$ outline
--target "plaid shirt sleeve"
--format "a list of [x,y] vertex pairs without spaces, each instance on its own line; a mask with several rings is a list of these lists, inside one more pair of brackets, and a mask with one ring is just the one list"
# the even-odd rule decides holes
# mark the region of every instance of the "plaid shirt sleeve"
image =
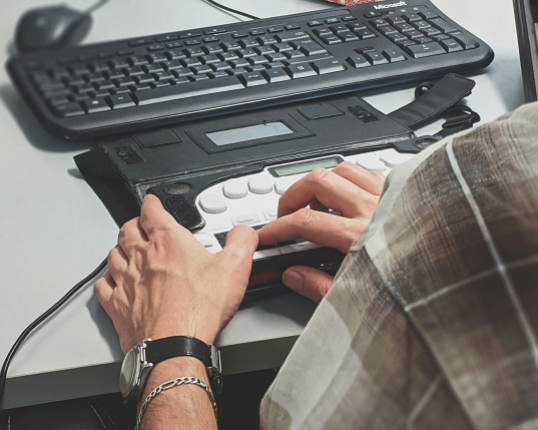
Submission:
[[291,352],[261,404],[261,425],[264,430],[318,429],[389,430],[395,429],[416,430],[538,430],[538,104],[531,104],[482,127],[445,139],[391,172],[373,221],[355,242],[336,277],[332,289],[320,305]]

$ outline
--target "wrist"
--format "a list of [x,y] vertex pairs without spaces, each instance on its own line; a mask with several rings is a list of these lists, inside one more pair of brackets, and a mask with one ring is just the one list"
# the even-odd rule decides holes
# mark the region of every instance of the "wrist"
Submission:
[[137,409],[138,411],[148,395],[157,387],[162,384],[180,377],[195,377],[210,386],[210,383],[205,366],[199,359],[192,357],[175,357],[156,364],[149,376],[145,387],[143,393],[138,402]]

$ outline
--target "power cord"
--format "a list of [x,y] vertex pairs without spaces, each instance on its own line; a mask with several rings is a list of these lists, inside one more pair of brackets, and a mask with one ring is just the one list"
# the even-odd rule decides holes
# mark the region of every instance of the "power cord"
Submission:
[[108,0],[99,0],[98,2],[88,8],[85,12],[87,14],[91,14],[95,11],[103,6],[110,1]]
[[8,354],[3,364],[0,374],[0,405],[2,402],[8,369],[13,358],[19,348],[30,333],[63,305],[75,294],[85,286],[89,284],[99,273],[103,271],[107,264],[107,260],[105,258],[93,272],[77,284],[69,291],[57,302],[40,316],[25,329],[14,344]]
[[237,10],[221,4],[213,0],[203,0],[211,4],[214,6],[232,13],[236,14],[255,20],[260,18]]

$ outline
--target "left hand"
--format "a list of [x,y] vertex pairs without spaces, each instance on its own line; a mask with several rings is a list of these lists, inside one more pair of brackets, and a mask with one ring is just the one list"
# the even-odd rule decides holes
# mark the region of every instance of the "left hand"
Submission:
[[121,348],[125,353],[145,338],[156,339],[179,335],[196,337],[209,345],[213,343],[220,332],[234,316],[243,298],[249,279],[252,263],[252,256],[259,241],[254,230],[245,226],[236,227],[228,234],[226,246],[217,256],[209,253],[194,237],[190,232],[178,224],[170,214],[166,212],[158,198],[149,194],[144,200],[140,216],[126,223],[120,230],[117,247],[111,250],[108,256],[109,271],[105,277],[96,282],[94,289],[95,295],[113,322],[120,339]]

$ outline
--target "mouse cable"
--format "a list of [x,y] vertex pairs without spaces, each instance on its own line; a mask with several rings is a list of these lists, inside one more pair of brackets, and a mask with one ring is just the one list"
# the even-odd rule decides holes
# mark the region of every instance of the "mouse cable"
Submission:
[[87,14],[91,14],[109,2],[109,0],[98,0],[97,3],[96,3],[88,8],[85,12]]
[[[107,259],[105,259],[93,272],[76,285],[69,291],[57,302],[40,316],[25,329],[14,344],[8,354],[3,364],[0,374],[0,403],[1,405],[4,392],[8,368],[14,356],[21,345],[30,333],[63,305],[76,293],[91,282],[107,265]],[[4,411],[0,411],[1,414]]]
[[260,18],[231,8],[227,6],[223,5],[219,3],[214,0],[203,0],[206,2],[216,7],[227,11],[236,14],[255,20],[260,19]]

